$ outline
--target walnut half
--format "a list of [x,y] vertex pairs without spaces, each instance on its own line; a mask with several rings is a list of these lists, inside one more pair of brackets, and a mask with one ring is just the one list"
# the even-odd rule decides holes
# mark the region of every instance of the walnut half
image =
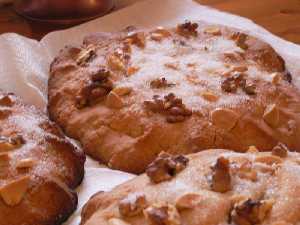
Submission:
[[266,200],[256,201],[249,199],[248,200],[241,202],[240,203],[235,205],[231,213],[231,220],[237,225],[250,225],[262,223],[264,219],[265,219],[269,212],[272,208],[274,201],[272,200]]
[[173,156],[165,152],[161,152],[155,161],[154,161],[147,167],[146,172],[146,173],[152,182],[157,183],[163,182],[171,179],[184,169],[185,169],[189,161],[189,159],[182,155],[179,155]]

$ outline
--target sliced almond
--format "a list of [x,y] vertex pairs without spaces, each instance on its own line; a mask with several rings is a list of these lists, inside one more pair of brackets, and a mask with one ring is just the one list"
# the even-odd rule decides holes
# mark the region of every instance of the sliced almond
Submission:
[[282,77],[280,73],[276,72],[271,74],[272,80],[272,84],[276,85],[281,81]]
[[115,88],[114,87],[113,92],[120,96],[130,95],[129,94],[131,93],[132,89],[132,87],[120,86]]
[[216,102],[219,98],[219,96],[218,96],[212,92],[208,91],[206,91],[202,93],[201,96],[206,100],[212,102]]
[[237,113],[230,109],[222,108],[218,108],[211,112],[211,115],[212,123],[216,126],[220,128],[224,129],[228,131],[232,129],[233,129],[237,122],[239,117]]
[[151,39],[156,41],[160,41],[167,37],[171,36],[171,33],[165,29],[161,27],[158,27],[156,30],[151,33]]
[[176,200],[176,208],[179,210],[189,209],[193,209],[195,207],[200,203],[203,198],[197,193],[187,193],[180,197]]
[[134,74],[139,71],[140,68],[136,67],[129,67],[127,70],[127,75],[130,76]]
[[124,64],[120,58],[114,55],[113,55],[109,57],[108,60],[108,65],[110,68],[110,69],[118,71],[125,71],[126,69]]
[[248,151],[247,149],[247,153],[258,153],[259,151],[256,146],[249,146]]
[[108,224],[111,225],[130,225],[130,224],[123,220],[118,218],[111,218],[110,220],[109,218]]
[[124,104],[123,105],[123,101],[119,96],[119,95],[112,91],[108,94],[106,101],[107,106],[111,108],[118,109],[122,108]]
[[76,58],[76,63],[81,66],[85,64],[92,59],[95,55],[96,54],[94,48],[90,46],[86,49],[82,49],[78,55],[77,60]]
[[266,123],[272,127],[277,127],[277,126],[279,122],[279,111],[277,106],[275,105],[277,104],[273,104],[268,106],[267,106],[263,115],[263,118]]
[[204,32],[204,33],[208,34],[217,35],[221,35],[221,31],[219,27],[209,27],[205,29]]
[[20,178],[7,184],[1,188],[0,189],[0,195],[4,201],[8,206],[14,206],[19,204],[22,200],[29,186],[30,181],[30,177],[29,176],[25,176],[25,177]]
[[255,159],[255,162],[266,163],[264,164],[270,165],[277,164],[281,164],[283,161],[280,157],[272,155],[265,155],[261,156],[257,156]]
[[28,159],[23,159],[17,162],[19,163],[16,164],[16,168],[19,169],[32,168],[34,166],[35,162],[35,160],[31,158],[26,158]]
[[11,151],[12,150],[16,148],[16,146],[12,144],[5,140],[0,140],[0,153],[3,152]]

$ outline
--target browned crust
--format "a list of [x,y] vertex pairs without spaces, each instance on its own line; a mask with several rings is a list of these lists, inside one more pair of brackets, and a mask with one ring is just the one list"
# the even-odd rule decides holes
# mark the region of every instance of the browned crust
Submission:
[[[75,97],[88,80],[88,75],[95,67],[106,66],[105,58],[113,53],[126,36],[126,32],[110,34],[100,33],[87,37],[82,47],[66,47],[53,62],[50,69],[49,88],[48,96],[49,100],[48,109],[50,118],[58,123],[67,135],[80,141],[87,154],[115,169],[136,173],[142,173],[145,168],[156,156],[160,152],[164,150],[173,153],[191,153],[210,148],[227,148],[239,151],[245,151],[251,145],[256,145],[259,150],[271,150],[279,141],[284,143],[294,150],[300,150],[300,118],[299,113],[300,101],[300,94],[298,88],[291,84],[291,76],[286,69],[284,61],[271,46],[251,36],[247,36],[247,48],[242,55],[226,56],[222,52],[218,55],[221,61],[231,66],[240,66],[254,63],[259,73],[270,75],[276,71],[282,75],[284,80],[275,86],[271,82],[267,82],[259,76],[249,79],[257,85],[258,94],[250,97],[243,93],[235,94],[242,100],[238,103],[230,104],[218,103],[199,107],[191,117],[182,123],[169,124],[165,122],[163,117],[156,114],[149,116],[147,110],[143,110],[143,100],[150,100],[141,98],[139,92],[133,92],[129,97],[123,98],[128,106],[118,110],[108,108],[103,101],[94,106],[79,110],[75,107]],[[291,120],[294,124],[294,130],[288,134],[279,129],[267,126],[262,120],[264,109],[271,103],[279,103],[281,111],[285,114],[282,118],[281,124],[286,124]],[[239,115],[239,121],[233,129],[229,131],[220,128],[211,123],[210,112],[219,107],[229,108]],[[97,55],[93,63],[83,67],[76,65],[75,59],[80,51],[88,46],[95,46],[97,50]],[[218,26],[222,34],[221,38],[231,40],[236,33],[243,33],[240,31],[226,27]],[[210,24],[199,22],[199,30],[198,37],[200,43],[208,40],[212,37],[203,32]],[[170,39],[182,40],[188,44],[190,40],[179,36],[174,29],[167,29],[172,35]],[[143,135],[137,136],[131,134],[135,128],[140,125],[143,129]],[[222,98],[226,98],[231,95],[218,90],[213,90]],[[152,30],[142,30],[147,36]],[[112,129],[107,123],[113,123],[116,128]],[[200,82],[198,87],[205,86],[205,82]],[[124,76],[118,74],[116,80],[120,79]],[[176,94],[176,87],[170,90]],[[128,107],[136,108],[139,110],[133,110]],[[189,99],[183,99],[184,102]]]
[[[178,210],[180,215],[182,224],[194,225],[201,224],[230,224],[230,214],[234,205],[238,202],[249,198],[253,200],[271,200],[273,205],[267,216],[261,224],[275,224],[280,221],[284,224],[295,224],[299,219],[299,189],[294,187],[299,187],[299,153],[288,153],[288,157],[279,159],[275,157],[276,165],[267,164],[261,159],[273,159],[271,153],[258,152],[256,153],[237,153],[226,150],[220,150],[212,149],[189,155],[190,162],[187,168],[170,180],[156,184],[152,183],[149,178],[144,174],[137,177],[125,183],[120,185],[109,192],[102,192],[92,197],[85,206],[82,212],[82,216],[81,225],[95,225],[100,223],[104,225],[108,225],[111,218],[117,218],[131,225],[138,225],[149,224],[149,222],[142,212],[135,216],[125,216],[120,214],[119,209],[119,203],[129,195],[133,195],[138,193],[145,195],[147,202],[147,206],[151,206],[155,204],[168,204],[176,206],[178,199],[186,194],[194,193],[198,195],[201,201],[197,204],[186,205],[192,207],[185,210]],[[210,177],[212,173],[211,167],[220,157],[224,157],[230,161],[230,169],[232,189],[225,193],[220,193],[212,190]],[[246,162],[251,162],[252,169],[257,175],[258,179],[254,181],[244,178],[238,178],[239,166]],[[263,168],[269,168],[274,167],[268,172],[259,169]],[[273,168],[275,172],[272,174]]]
[[[84,170],[85,156],[83,152],[72,144],[63,134],[59,127],[38,110],[35,107],[24,104],[21,99],[12,94],[8,94],[0,90],[0,98],[7,95],[13,101],[12,105],[8,106],[4,104],[0,104],[0,112],[7,111],[7,116],[0,118],[0,136],[8,138],[15,134],[21,135],[25,142],[18,148],[6,151],[0,147],[0,153],[9,155],[9,163],[6,167],[1,167],[0,180],[0,189],[10,182],[17,180],[22,177],[29,176],[29,183],[22,199],[17,205],[10,206],[0,197],[0,225],[58,225],[64,222],[73,212],[77,206],[77,195],[74,189],[81,183],[84,175]],[[16,169],[19,161],[30,158],[34,162],[33,166],[25,169]]]

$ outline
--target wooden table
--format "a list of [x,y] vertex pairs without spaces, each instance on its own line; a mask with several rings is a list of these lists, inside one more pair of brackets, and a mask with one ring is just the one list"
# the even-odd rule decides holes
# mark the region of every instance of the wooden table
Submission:
[[[264,27],[273,33],[287,40],[300,44],[300,0],[195,0],[204,5],[207,5],[220,10],[247,17]],[[39,40],[46,34],[54,30],[63,29],[69,27],[65,25],[49,25],[28,21],[15,14],[11,6],[6,6],[0,9],[0,33],[10,32],[14,32]]]

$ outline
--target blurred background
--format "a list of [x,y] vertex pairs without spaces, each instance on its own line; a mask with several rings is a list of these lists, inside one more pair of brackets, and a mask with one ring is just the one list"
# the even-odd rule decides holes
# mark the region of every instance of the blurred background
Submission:
[[[131,5],[142,0],[14,0],[0,0],[0,33],[13,32],[32,38],[39,40],[46,34],[52,31],[68,28],[75,25],[97,17],[105,15]],[[265,28],[271,32],[289,41],[300,44],[300,0],[193,0],[199,3],[205,5],[227,12],[246,17],[252,20]],[[26,18],[23,17],[25,14]]]

